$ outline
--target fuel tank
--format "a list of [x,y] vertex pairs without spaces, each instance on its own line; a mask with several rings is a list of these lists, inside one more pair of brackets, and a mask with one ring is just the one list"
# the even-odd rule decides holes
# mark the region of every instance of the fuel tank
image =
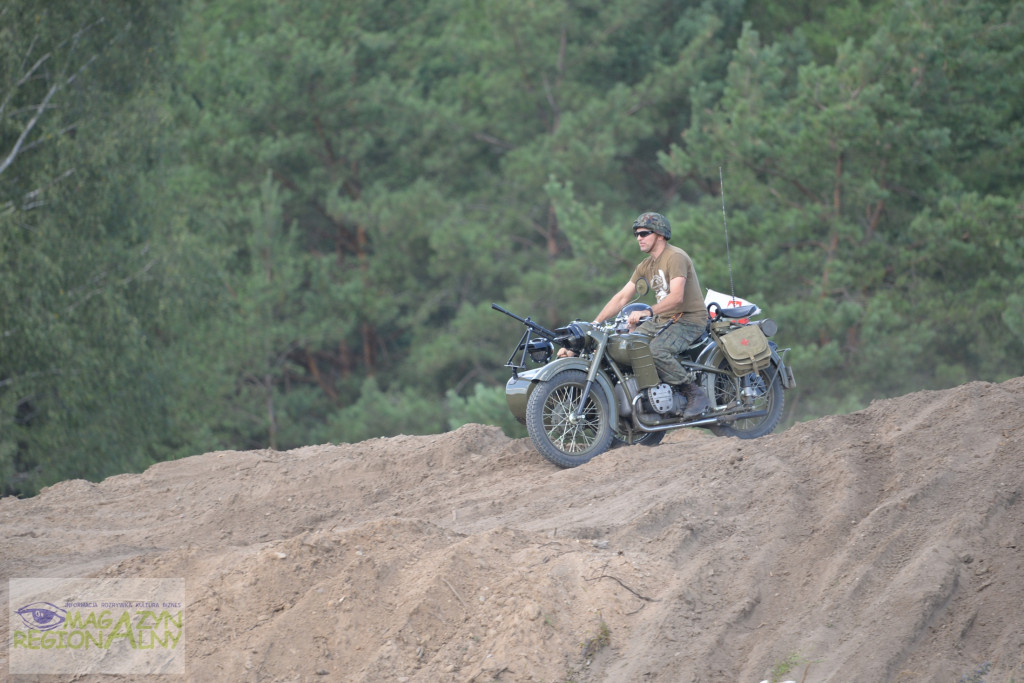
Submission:
[[649,337],[638,334],[618,334],[609,339],[606,350],[609,357],[621,366],[631,367],[636,378],[639,390],[658,385],[659,380],[649,345]]

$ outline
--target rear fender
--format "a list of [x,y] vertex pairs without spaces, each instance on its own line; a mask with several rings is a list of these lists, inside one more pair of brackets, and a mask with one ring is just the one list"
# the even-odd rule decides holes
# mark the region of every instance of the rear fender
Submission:
[[709,341],[705,347],[701,351],[696,360],[696,364],[708,366],[717,367],[717,361],[721,359],[721,352],[714,341]]
[[[590,370],[591,361],[575,357],[568,357],[555,360],[541,367],[522,372],[508,380],[506,387],[506,398],[510,411],[519,422],[525,423],[526,408],[530,395],[537,384],[549,381],[563,371],[573,369],[579,370],[585,373]],[[600,390],[604,392],[610,406],[615,406],[614,391],[611,381],[603,370],[598,370],[592,390]]]
[[[796,381],[792,369],[786,365],[783,359],[783,354],[779,353],[778,347],[775,342],[769,341],[769,345],[772,353],[771,357],[773,366],[774,366],[782,382],[783,388],[788,390],[796,387]],[[788,348],[782,352],[789,352]]]

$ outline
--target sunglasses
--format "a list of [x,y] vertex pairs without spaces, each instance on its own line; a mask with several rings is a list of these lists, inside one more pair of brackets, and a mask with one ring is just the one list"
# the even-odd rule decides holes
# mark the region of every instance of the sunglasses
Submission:
[[634,236],[638,238],[645,238],[655,233],[651,231],[642,230],[634,232]]

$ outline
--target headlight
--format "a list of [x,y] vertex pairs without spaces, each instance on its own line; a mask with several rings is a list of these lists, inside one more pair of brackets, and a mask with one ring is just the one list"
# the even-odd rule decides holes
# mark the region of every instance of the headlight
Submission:
[[532,339],[527,346],[527,350],[532,360],[538,363],[546,364],[551,359],[553,352],[553,345],[548,339]]
[[557,335],[554,341],[578,354],[583,350],[587,338],[579,325],[572,323],[565,327],[555,330]]

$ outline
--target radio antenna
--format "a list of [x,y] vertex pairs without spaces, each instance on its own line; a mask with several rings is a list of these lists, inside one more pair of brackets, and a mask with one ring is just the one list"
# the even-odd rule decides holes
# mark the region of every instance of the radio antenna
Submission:
[[724,178],[721,165],[719,169],[720,175],[720,191],[722,202],[723,224],[725,231],[725,236],[730,286],[730,296],[735,301],[735,292],[733,278],[733,272],[731,262],[731,257],[729,249],[729,242],[726,218],[726,213],[724,187]]

